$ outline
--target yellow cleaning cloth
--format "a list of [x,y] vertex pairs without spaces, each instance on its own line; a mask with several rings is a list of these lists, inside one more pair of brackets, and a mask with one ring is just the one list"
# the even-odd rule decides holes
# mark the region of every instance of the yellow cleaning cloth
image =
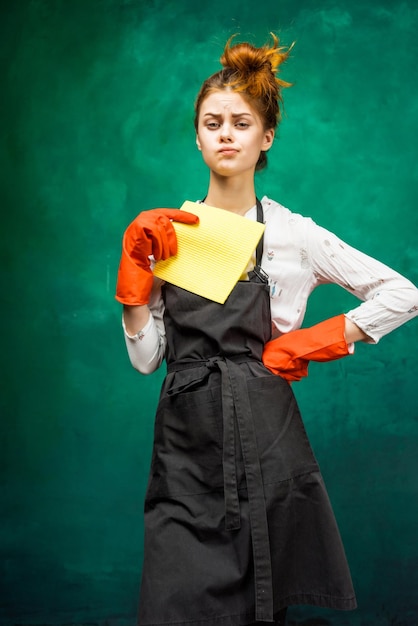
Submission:
[[180,209],[199,215],[199,225],[188,225],[173,221],[178,241],[178,254],[166,260],[157,262],[153,271],[157,277],[189,291],[219,303],[223,304],[245,270],[265,228],[264,224],[250,220],[229,211],[193,202],[186,201]]

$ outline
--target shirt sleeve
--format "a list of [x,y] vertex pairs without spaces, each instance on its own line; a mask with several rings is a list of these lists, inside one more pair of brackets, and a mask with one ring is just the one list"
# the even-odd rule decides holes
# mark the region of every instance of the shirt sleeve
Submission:
[[122,323],[128,355],[132,366],[142,374],[149,374],[157,370],[160,366],[164,358],[166,343],[166,339],[165,328],[163,319],[164,311],[164,304],[161,295],[161,281],[155,281],[149,304],[150,313],[150,317],[144,328],[134,335],[128,335],[122,316]]
[[362,300],[362,304],[345,313],[347,317],[370,337],[370,343],[377,343],[382,337],[418,315],[418,290],[413,283],[391,268],[347,244],[332,233],[309,220],[308,237],[308,251],[310,262],[319,284],[324,283],[336,283]]

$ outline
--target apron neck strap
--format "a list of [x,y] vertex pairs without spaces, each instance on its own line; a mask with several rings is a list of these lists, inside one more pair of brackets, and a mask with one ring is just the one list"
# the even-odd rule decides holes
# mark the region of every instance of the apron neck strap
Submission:
[[[261,267],[261,263],[263,251],[264,232],[260,239],[256,249],[256,265]],[[256,198],[257,218],[258,223],[264,223],[264,216],[262,204],[258,198]]]

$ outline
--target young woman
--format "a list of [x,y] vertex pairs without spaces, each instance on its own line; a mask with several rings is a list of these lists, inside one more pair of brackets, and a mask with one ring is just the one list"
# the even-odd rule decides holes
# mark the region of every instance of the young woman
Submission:
[[[246,43],[226,46],[221,59],[223,69],[206,80],[197,96],[195,121],[198,147],[211,174],[204,203],[265,223],[265,232],[246,275],[238,282],[223,306],[152,277],[152,262],[176,254],[177,244],[173,221],[195,224],[198,219],[190,213],[167,208],[142,212],[125,231],[116,297],[124,306],[123,321],[128,352],[133,366],[144,374],[155,371],[165,357],[168,366],[156,417],[153,456],[145,507],[145,547],[139,621],[142,626],[169,624],[234,626],[266,621],[284,625],[286,609],[290,604],[309,604],[337,609],[354,609],[356,602],[342,543],[317,462],[312,453],[289,381],[306,376],[309,360],[326,361],[350,354],[356,341],[374,342],[418,313],[418,291],[409,281],[382,264],[347,245],[331,233],[268,198],[256,199],[253,174],[265,165],[280,117],[281,89],[288,85],[277,76],[278,68],[289,54],[273,35],[272,45],[256,48]],[[307,329],[300,329],[309,295],[320,283],[336,283],[356,295],[363,302],[352,310]]]

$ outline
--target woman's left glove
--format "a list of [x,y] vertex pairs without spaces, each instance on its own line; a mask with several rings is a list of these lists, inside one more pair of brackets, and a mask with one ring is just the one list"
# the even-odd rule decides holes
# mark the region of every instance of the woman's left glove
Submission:
[[116,294],[115,298],[120,302],[127,305],[144,305],[148,304],[153,283],[153,275],[150,264],[150,255],[157,261],[166,259],[177,254],[177,236],[172,221],[181,222],[187,224],[197,224],[200,218],[191,213],[177,209],[160,208],[141,212],[129,226],[124,233],[121,258],[118,273]]
[[349,354],[348,346],[345,337],[345,316],[341,314],[306,329],[299,329],[285,334],[266,343],[262,357],[263,364],[272,372],[290,381],[297,381],[308,375],[308,366],[310,361],[316,361],[323,362],[338,359]]

